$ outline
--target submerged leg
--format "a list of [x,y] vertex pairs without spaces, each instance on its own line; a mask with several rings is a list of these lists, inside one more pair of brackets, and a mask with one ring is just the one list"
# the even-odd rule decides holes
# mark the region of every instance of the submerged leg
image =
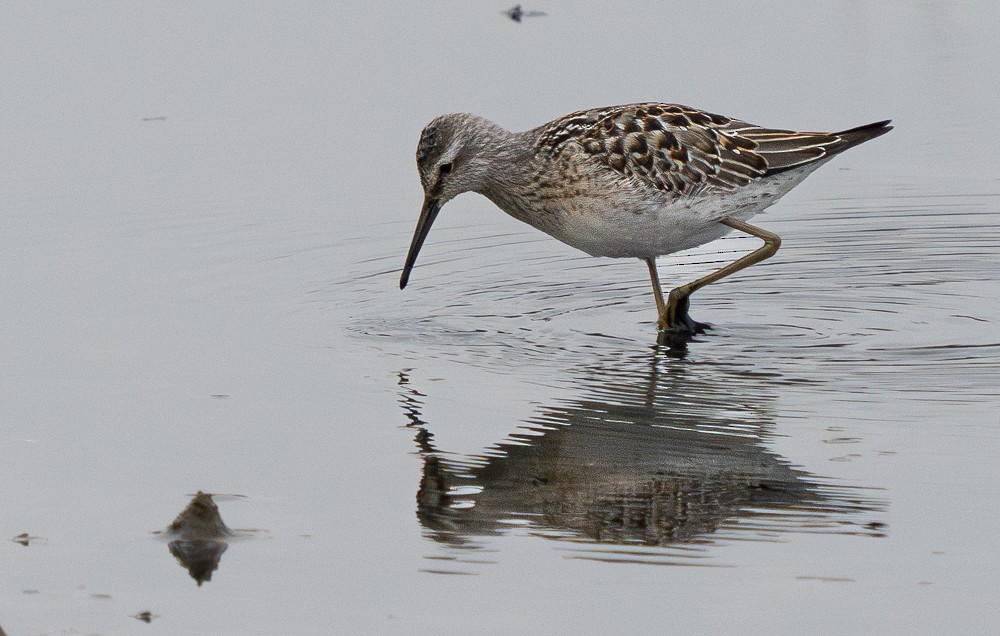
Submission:
[[777,235],[732,217],[727,217],[719,221],[723,224],[764,240],[763,246],[718,270],[692,282],[673,289],[669,294],[665,308],[661,312],[657,327],[662,331],[667,331],[691,334],[703,332],[705,325],[693,321],[688,314],[691,294],[704,286],[766,259],[773,255],[780,246],[781,240]]

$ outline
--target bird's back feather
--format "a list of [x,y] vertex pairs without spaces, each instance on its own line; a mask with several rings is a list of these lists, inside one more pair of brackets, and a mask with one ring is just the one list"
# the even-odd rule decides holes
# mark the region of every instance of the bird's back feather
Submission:
[[676,197],[691,197],[712,192],[732,192],[769,176],[825,159],[892,130],[887,120],[835,133],[800,132],[766,128],[738,120],[676,104],[643,103],[593,109],[569,114],[542,127],[535,149],[552,154],[560,154],[570,147],[589,156],[626,178],[633,179]]

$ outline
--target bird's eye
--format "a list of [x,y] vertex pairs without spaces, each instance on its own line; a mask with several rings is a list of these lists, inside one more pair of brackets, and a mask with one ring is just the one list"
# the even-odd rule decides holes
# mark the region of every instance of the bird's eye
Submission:
[[450,173],[452,169],[453,164],[451,163],[445,163],[447,164],[443,164],[439,167],[439,171],[442,175]]

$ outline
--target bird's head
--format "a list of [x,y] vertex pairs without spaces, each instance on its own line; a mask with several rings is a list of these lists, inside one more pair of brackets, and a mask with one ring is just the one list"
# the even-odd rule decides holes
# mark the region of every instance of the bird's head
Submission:
[[481,189],[487,172],[487,162],[481,152],[494,129],[503,130],[493,124],[481,118],[466,114],[451,114],[438,117],[426,126],[421,135],[416,155],[417,165],[424,192],[424,202],[405,262],[399,285],[401,289],[405,287],[420,249],[441,207],[459,194]]

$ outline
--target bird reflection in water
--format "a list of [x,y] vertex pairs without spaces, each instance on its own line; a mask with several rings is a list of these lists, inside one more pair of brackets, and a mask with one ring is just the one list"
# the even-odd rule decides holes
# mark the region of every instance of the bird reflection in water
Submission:
[[486,537],[506,534],[517,528],[534,535],[574,543],[577,558],[686,565],[707,564],[704,545],[736,540],[776,540],[784,533],[800,532],[883,536],[884,524],[870,518],[885,507],[861,488],[833,485],[792,465],[765,447],[773,424],[772,407],[780,380],[772,375],[671,361],[656,352],[641,359],[601,364],[579,371],[580,397],[558,402],[526,420],[517,432],[474,457],[457,455],[441,451],[421,414],[426,396],[411,386],[407,371],[400,373],[400,399],[424,464],[417,499],[417,516],[429,539],[455,547],[474,548]]

